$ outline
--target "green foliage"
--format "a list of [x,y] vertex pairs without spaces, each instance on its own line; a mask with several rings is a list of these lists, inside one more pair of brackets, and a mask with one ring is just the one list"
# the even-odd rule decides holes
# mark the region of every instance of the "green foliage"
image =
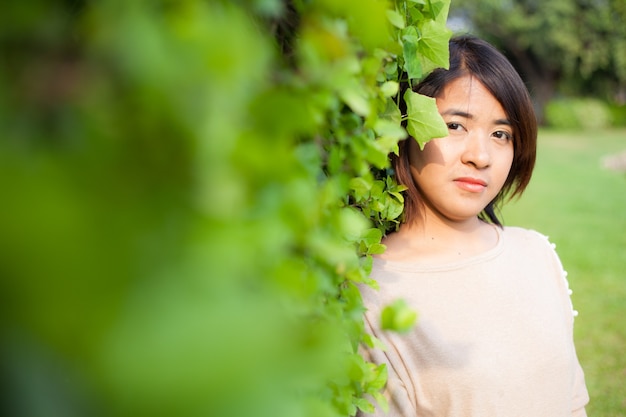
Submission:
[[404,300],[400,299],[385,307],[382,312],[381,323],[381,327],[387,330],[391,330],[404,333],[412,329],[417,318],[417,314],[409,308]]
[[442,137],[446,135],[447,131],[447,127],[441,124],[437,118],[438,113],[435,102],[435,99],[414,93],[408,89],[404,97],[407,107],[407,115],[409,123],[407,129],[410,135],[416,139],[421,148],[429,140],[434,137]]
[[611,115],[611,125],[617,127],[626,127],[626,104],[621,105],[615,104],[609,104],[609,111]]
[[[377,343],[364,332],[359,284],[376,285],[368,277],[373,254],[382,253],[382,233],[397,226],[402,212],[403,190],[388,174],[388,156],[408,132],[419,133],[421,143],[442,131],[434,102],[409,93],[410,114],[401,116],[397,102],[406,72],[417,80],[435,67],[447,65],[447,0],[403,1],[362,0],[313,2],[266,0],[157,2],[110,0],[97,2],[67,1],[64,8],[41,1],[13,3],[0,14],[0,43],[4,64],[0,66],[0,131],[0,179],[4,193],[0,243],[2,364],[9,382],[11,415],[222,416],[345,416],[371,409],[365,394],[385,403],[380,393],[386,378],[386,368],[365,362],[358,352],[359,345]],[[399,312],[396,329],[407,327],[406,312]]]
[[546,111],[545,116],[547,125],[553,128],[571,130],[577,130],[581,129],[585,130],[602,129],[611,126],[611,114],[608,105],[597,99],[586,99],[580,98],[578,99],[561,99],[551,101],[546,107]]
[[488,36],[504,46],[516,46],[520,50],[530,50],[533,56],[542,60],[541,65],[551,68],[559,68],[569,75],[576,73],[585,77],[591,77],[598,70],[611,71],[615,77],[623,83],[626,79],[626,73],[619,63],[626,59],[625,28],[620,23],[626,15],[626,10],[621,0],[594,2],[582,0],[556,0],[548,2],[539,2],[532,0],[519,0],[505,4],[497,0],[459,0],[455,5],[455,9],[468,14],[477,31]]
[[503,2],[499,0],[455,0],[451,15],[469,21],[473,31],[503,49],[529,83],[529,87],[539,105],[545,104],[559,88],[558,83],[576,88],[571,91],[572,95],[594,96],[605,99],[619,99],[623,102],[626,89],[626,24],[626,3],[622,0],[591,1],[587,0],[553,0],[549,1],[521,0]]

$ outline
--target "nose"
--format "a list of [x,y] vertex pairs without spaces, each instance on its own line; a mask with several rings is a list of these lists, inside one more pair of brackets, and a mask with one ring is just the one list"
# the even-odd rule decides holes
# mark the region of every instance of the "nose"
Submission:
[[463,163],[472,165],[479,169],[488,167],[491,163],[491,154],[489,146],[489,137],[483,132],[472,132],[465,137],[465,147],[461,157]]

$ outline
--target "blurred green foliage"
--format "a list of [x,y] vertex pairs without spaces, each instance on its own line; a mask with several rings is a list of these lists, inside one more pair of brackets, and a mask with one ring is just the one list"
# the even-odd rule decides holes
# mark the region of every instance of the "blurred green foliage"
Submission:
[[454,0],[451,12],[452,16],[470,26],[472,30],[504,51],[526,81],[533,96],[540,121],[543,121],[544,106],[551,100],[562,95],[573,97],[591,97],[623,105],[626,100],[626,3],[622,0],[553,0],[547,1],[525,0]]
[[619,127],[626,127],[626,104],[620,105],[614,104],[609,105],[609,109],[611,116],[611,122],[612,126]]
[[576,98],[560,97],[549,102],[546,107],[545,114],[545,122],[548,127],[564,130],[584,130],[605,129],[615,127],[622,127],[626,126],[626,105],[611,104],[596,98]]
[[6,3],[0,16],[0,188],[3,192],[0,231],[1,357],[5,416],[304,416],[315,417],[353,415],[358,408],[371,409],[366,393],[380,400],[386,369],[365,362],[357,350],[360,343],[376,343],[363,332],[362,307],[357,284],[367,283],[372,254],[380,253],[382,232],[397,225],[402,211],[402,189],[389,178],[387,156],[406,135],[402,120],[414,132],[427,125],[429,137],[441,134],[442,122],[433,112],[434,101],[424,100],[407,116],[400,115],[397,99],[406,72],[419,79],[434,67],[447,65],[447,0],[408,1],[348,0],[291,1],[267,0],[210,1],[45,1]]
[[550,127],[558,129],[569,130],[580,130],[606,129],[614,123],[610,108],[606,103],[598,99],[588,98],[561,98],[552,101],[546,106],[545,115],[546,124]]

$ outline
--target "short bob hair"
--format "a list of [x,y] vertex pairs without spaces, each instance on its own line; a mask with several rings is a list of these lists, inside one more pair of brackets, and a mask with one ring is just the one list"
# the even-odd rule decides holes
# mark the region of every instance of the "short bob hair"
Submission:
[[[537,134],[537,121],[529,94],[524,83],[517,72],[505,56],[489,43],[470,35],[455,36],[449,41],[450,57],[449,69],[436,69],[418,84],[413,87],[413,91],[434,98],[438,97],[449,83],[468,74],[480,81],[502,106],[513,128],[513,138],[514,156],[509,174],[501,190],[479,215],[481,220],[502,226],[496,214],[496,210],[507,195],[511,198],[522,193],[530,181],[535,162]],[[398,183],[406,185],[403,223],[410,223],[416,220],[420,210],[421,196],[411,174],[409,158],[409,141],[414,139],[409,137],[400,143],[398,156],[392,154],[392,162]]]

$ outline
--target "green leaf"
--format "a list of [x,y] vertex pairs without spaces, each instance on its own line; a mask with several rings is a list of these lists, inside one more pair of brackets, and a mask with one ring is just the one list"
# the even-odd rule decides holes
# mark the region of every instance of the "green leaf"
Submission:
[[381,254],[385,252],[386,248],[386,246],[378,243],[379,244],[374,244],[369,247],[367,253],[370,255]]
[[426,9],[424,6],[425,2],[419,2],[422,3],[420,8],[414,7],[409,9],[409,14],[410,18],[406,20],[409,25],[415,25],[420,22],[424,20],[428,19],[428,14]]
[[380,168],[385,168],[390,165],[389,161],[388,156],[392,152],[397,155],[399,150],[398,145],[399,140],[403,139],[407,137],[406,131],[402,127],[402,132],[397,133],[403,135],[395,137],[389,136],[383,136],[376,140],[376,146],[384,152],[386,160],[386,164]]
[[[386,349],[386,345],[379,339],[372,335],[368,333],[364,333],[363,336],[363,343],[368,347],[377,349],[384,350]],[[385,367],[385,364],[380,364],[379,367]]]
[[409,308],[405,300],[399,299],[384,308],[381,314],[381,325],[382,329],[395,331],[401,333],[407,333],[414,325],[417,318],[417,313]]
[[398,82],[392,81],[388,81],[381,84],[380,89],[381,94],[385,97],[390,97],[394,96],[398,93],[399,87],[399,86]]
[[418,52],[420,37],[415,26],[406,27],[402,32],[402,40],[404,64],[404,69],[407,73],[410,79],[418,79],[422,77],[423,73],[419,55]]
[[354,400],[354,404],[362,411],[369,414],[374,413],[375,409],[373,405],[366,399],[362,398],[358,398]]
[[404,209],[404,205],[402,201],[395,198],[393,198],[391,194],[386,192],[384,201],[385,209],[382,213],[386,219],[392,220],[398,218],[402,213]]
[[375,124],[374,129],[378,135],[395,139],[400,140],[406,138],[407,134],[406,130],[400,125],[399,120],[398,122],[390,121],[392,120],[378,119]]
[[375,376],[373,380],[370,382],[370,386],[374,388],[380,389],[384,388],[387,378],[387,371],[386,364],[374,365],[376,364],[370,364],[373,368],[373,372]]
[[371,164],[380,169],[382,169],[389,166],[389,157],[388,159],[389,149],[385,145],[389,144],[385,141],[368,141],[366,151],[367,159]]
[[407,131],[418,143],[421,149],[425,143],[434,138],[439,138],[447,136],[448,132],[447,127],[440,115],[437,108],[435,99],[416,93],[411,90],[407,90],[404,96],[404,99],[407,105]]
[[431,12],[434,16],[436,21],[439,22],[445,23],[447,20],[449,9],[450,4],[450,0],[445,0],[441,1],[437,0],[429,0]]
[[354,193],[355,198],[358,200],[362,199],[367,198],[372,187],[372,183],[371,179],[362,177],[355,177],[350,180],[349,184],[350,188]]
[[369,220],[364,217],[360,211],[345,207],[340,210],[339,214],[339,218],[342,230],[347,234],[360,233],[365,233],[369,226]]
[[367,230],[361,235],[361,238],[366,244],[371,245],[376,244],[380,242],[382,238],[382,231],[376,228],[371,228]]
[[402,124],[401,123],[402,117],[399,109],[395,102],[391,98],[387,98],[382,105],[379,111],[381,111],[380,118],[383,119],[389,120],[393,122],[398,125]]
[[382,198],[384,190],[385,183],[379,180],[377,180],[373,182],[371,191],[371,195],[373,199],[379,200]]
[[355,81],[353,82],[348,82],[340,89],[339,93],[343,101],[357,114],[363,116],[368,116],[371,110],[369,101],[365,89]]
[[388,412],[389,410],[388,400],[386,398],[382,393],[378,392],[373,392],[375,393],[371,393],[371,394],[376,401],[377,401],[381,408],[384,412]]
[[416,44],[419,41],[420,37],[416,26],[408,26],[401,31],[401,38],[403,42],[407,42]]
[[393,60],[389,62],[387,62],[384,66],[383,70],[386,75],[387,75],[388,79],[397,79],[398,69],[398,65],[397,61]]
[[390,22],[396,27],[400,29],[402,29],[405,27],[405,23],[404,18],[401,14],[394,10],[387,10],[387,17]]
[[345,150],[341,147],[337,146],[333,146],[330,150],[328,154],[327,169],[332,174],[336,174],[342,170],[345,159],[345,154],[346,154]]
[[420,26],[421,37],[417,45],[417,50],[419,54],[431,61],[436,67],[449,68],[449,40],[452,32],[446,28],[445,23],[442,23],[434,21],[427,21]]

